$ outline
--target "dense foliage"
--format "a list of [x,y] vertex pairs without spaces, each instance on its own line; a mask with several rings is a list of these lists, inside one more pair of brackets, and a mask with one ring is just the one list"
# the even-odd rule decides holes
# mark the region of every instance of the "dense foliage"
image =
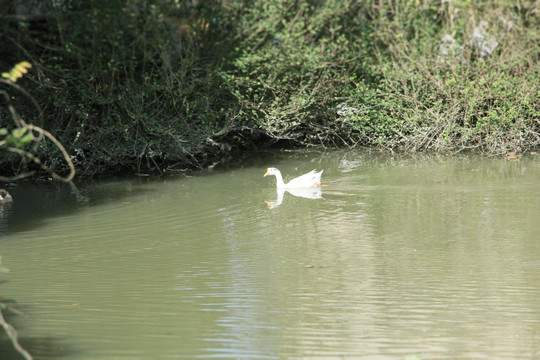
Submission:
[[[534,1],[485,0],[481,1],[393,1],[313,0],[309,1],[219,0],[212,1],[180,0],[90,0],[14,1],[1,12],[0,70],[7,70],[23,59],[35,65],[20,83],[43,106],[44,124],[37,124],[51,131],[66,147],[80,173],[91,175],[127,169],[138,171],[164,171],[209,164],[232,150],[267,146],[324,145],[372,145],[409,151],[428,150],[456,152],[474,148],[488,155],[524,151],[540,145],[539,65],[540,47],[539,13]],[[27,97],[11,90],[12,102],[28,123],[38,118]],[[42,142],[37,150],[53,168],[65,166],[56,148]],[[4,102],[0,127],[11,126]]]

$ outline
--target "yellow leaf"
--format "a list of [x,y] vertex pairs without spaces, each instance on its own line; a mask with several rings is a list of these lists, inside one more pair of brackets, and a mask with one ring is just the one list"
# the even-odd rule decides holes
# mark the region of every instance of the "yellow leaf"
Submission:
[[26,74],[28,71],[26,67],[21,64],[23,63],[20,63],[16,65],[15,68],[19,73]]
[[31,63],[27,62],[28,61],[24,61],[17,64],[11,69],[9,73],[2,73],[2,77],[9,79],[10,81],[15,82],[25,74],[28,73],[28,69],[32,67]]

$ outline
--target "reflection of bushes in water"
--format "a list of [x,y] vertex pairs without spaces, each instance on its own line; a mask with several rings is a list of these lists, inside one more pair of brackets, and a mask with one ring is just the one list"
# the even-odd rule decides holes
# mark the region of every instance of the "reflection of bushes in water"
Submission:
[[378,145],[394,149],[459,151],[472,148],[488,154],[523,149],[539,144],[537,88],[538,20],[532,8],[516,8],[509,2],[487,1],[478,5],[467,2],[369,2],[365,1],[269,2],[183,2],[180,6],[157,0],[141,3],[71,1],[69,9],[52,9],[56,13],[40,24],[40,32],[7,24],[0,25],[21,47],[2,43],[2,52],[17,57],[20,47],[41,57],[34,76],[38,100],[47,110],[45,126],[61,139],[79,170],[87,174],[116,171],[120,168],[170,170],[188,165],[201,166],[217,155],[238,148],[256,148],[264,144]]

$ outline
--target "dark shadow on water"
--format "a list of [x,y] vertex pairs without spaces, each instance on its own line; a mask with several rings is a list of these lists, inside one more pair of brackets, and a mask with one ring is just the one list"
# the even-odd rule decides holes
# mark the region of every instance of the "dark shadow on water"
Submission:
[[[25,326],[22,321],[18,321],[22,315],[18,315],[14,314],[8,310],[4,310],[3,313],[6,321],[13,326],[18,333],[18,343],[32,356],[34,360],[47,359],[55,359],[70,358],[74,353],[73,349],[63,343],[62,339],[51,337],[27,337],[21,335]],[[0,360],[20,360],[24,358],[14,347],[11,341],[2,327],[0,327]],[[31,326],[27,330],[31,332]]]
[[136,193],[148,193],[153,191],[152,184],[179,179],[185,176],[209,176],[214,172],[271,163],[281,156],[287,156],[287,153],[272,151],[261,151],[236,155],[212,166],[207,170],[190,171],[157,177],[149,176],[137,176],[113,177],[105,180],[87,181],[80,181],[76,178],[74,182],[80,195],[88,201],[80,201],[69,185],[55,181],[45,182],[32,179],[15,183],[0,183],[0,187],[8,190],[14,199],[13,203],[0,205],[0,243],[5,235],[23,231],[28,231],[42,226],[47,219],[73,214],[86,207],[122,201]]
[[[19,338],[19,343],[25,350],[31,354],[34,360],[47,359],[55,359],[68,358],[75,353],[66,346],[61,344],[59,340],[54,338],[47,338]],[[5,360],[20,360],[25,358],[14,349],[10,339],[9,340],[2,330],[2,335],[0,335],[0,359]]]
[[[124,178],[98,182],[90,182],[77,185],[78,191],[87,201],[80,201],[80,197],[75,194],[69,185],[61,183],[39,183],[23,182],[15,184],[0,184],[10,192],[14,199],[13,203],[0,205],[0,240],[7,234],[31,230],[40,226],[48,219],[72,214],[89,206],[93,206],[111,202],[118,202],[133,194],[134,191],[145,192],[151,191],[151,187],[146,185],[157,180],[150,178]],[[112,184],[107,187],[108,191],[100,191],[101,186],[105,183]]]

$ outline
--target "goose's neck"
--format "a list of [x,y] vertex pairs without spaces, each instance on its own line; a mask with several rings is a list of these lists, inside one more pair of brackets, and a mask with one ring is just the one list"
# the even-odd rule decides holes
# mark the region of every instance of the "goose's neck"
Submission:
[[281,172],[280,174],[279,170],[275,173],[277,184],[277,188],[285,188],[285,184],[282,177]]

